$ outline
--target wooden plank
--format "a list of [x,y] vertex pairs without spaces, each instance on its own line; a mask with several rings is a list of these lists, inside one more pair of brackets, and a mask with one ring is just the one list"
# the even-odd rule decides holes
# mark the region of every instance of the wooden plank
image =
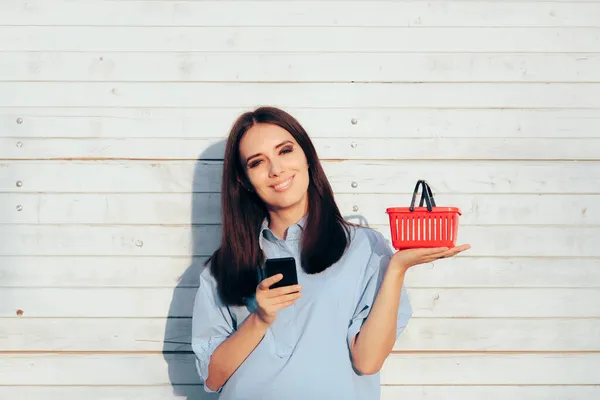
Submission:
[[151,255],[170,256],[209,255],[216,249],[220,241],[221,229],[218,225],[186,226],[113,226],[103,225],[97,226],[25,225],[0,225],[0,238],[3,245],[0,249],[0,255],[43,255],[47,256],[62,255],[84,255],[107,256],[113,255],[128,256],[147,256]]
[[[336,138],[314,138],[314,144],[320,158],[331,160],[388,160],[392,159],[411,160],[595,160],[600,160],[600,138],[426,138],[361,138],[346,139]],[[225,142],[222,138],[203,139],[175,138],[159,138],[87,139],[54,138],[6,139],[0,138],[0,159],[16,160],[23,159],[134,159],[170,160],[223,159]]]
[[516,399],[539,400],[558,399],[567,400],[592,399],[600,396],[600,385],[580,386],[575,385],[569,386],[553,385],[543,386],[508,385],[496,386],[487,385],[479,386],[453,386],[439,385],[423,386],[415,385],[405,386],[387,385],[381,387],[381,400],[388,400],[406,399],[417,400],[444,399],[479,400],[483,398],[487,400],[499,400]]
[[329,1],[308,3],[299,1],[280,3],[266,1],[232,2],[204,1],[200,2],[178,1],[153,1],[149,4],[141,4],[136,1],[103,2],[94,1],[81,4],[63,0],[46,1],[38,0],[26,0],[0,5],[0,25],[50,25],[147,26],[281,26],[284,20],[286,26],[355,26],[359,27],[388,26],[428,27],[443,26],[451,27],[478,26],[502,27],[507,26],[541,27],[554,26],[599,26],[600,5],[595,3],[571,3],[528,1],[520,2],[477,3],[466,1],[453,1],[428,3],[410,2],[373,2]]
[[[494,354],[490,355],[474,354],[395,354],[388,357],[381,373],[381,380],[383,385],[466,385],[471,384],[484,385],[573,385],[596,384],[600,378],[600,371],[594,367],[600,360],[600,354],[542,354],[510,355]],[[103,355],[99,354],[65,355],[27,355],[5,355],[2,370],[4,382],[13,385],[150,385],[193,384],[198,383],[192,354],[173,354],[164,356],[160,354],[123,354]]]
[[[65,256],[43,257],[21,256],[17,257],[5,256],[0,258],[0,287],[197,287],[199,274],[207,258],[203,257],[117,257],[113,256],[95,257],[77,257]],[[466,256],[458,258],[438,261],[412,269],[406,276],[406,286],[413,288],[498,287],[562,287],[567,288],[590,287],[600,287],[600,258],[551,258],[547,257],[531,258],[500,258],[472,257]]]
[[[592,399],[600,397],[600,385],[542,385],[538,386],[514,385],[455,386],[441,385],[422,386],[418,385],[386,385],[381,387],[381,400],[395,400],[403,398],[408,398],[412,400],[428,400],[432,398],[447,399],[478,400],[485,398],[489,400],[504,400],[514,398],[537,400],[559,399],[564,400]],[[83,398],[90,400],[172,400],[184,398],[202,400],[212,400],[217,398],[205,393],[203,387],[198,385],[167,385],[163,386],[30,386],[0,386],[0,398],[19,398],[29,400],[79,400]]]
[[[440,202],[445,194],[597,194],[600,187],[600,162],[508,161],[439,161],[433,160],[375,161],[324,161],[322,165],[336,194],[384,193],[389,194],[411,194],[397,200],[398,206],[409,205],[416,181],[426,179]],[[0,192],[19,193],[37,193],[41,192],[64,193],[193,193],[197,192],[212,193],[220,192],[222,168],[222,162],[194,161],[101,161],[0,161]],[[16,186],[19,180],[22,186]]]
[[[191,256],[208,256],[216,249],[220,242],[221,229],[219,225],[182,226],[74,225],[0,225],[0,256]],[[600,248],[596,245],[600,240],[600,227],[562,226],[486,226],[472,225],[459,227],[457,244],[468,243],[473,247],[469,250],[469,256],[502,257],[600,257]],[[389,225],[371,225],[384,235],[389,242],[391,235]]]
[[364,54],[357,53],[247,54],[150,53],[144,52],[123,53],[69,52],[9,52],[0,59],[0,75],[4,81],[116,81],[143,82],[154,81],[199,82],[224,81],[247,82],[486,82],[600,82],[600,56],[596,54],[583,54],[561,53],[552,54],[446,53],[375,53],[366,58]]
[[[289,112],[296,117],[312,137],[361,138],[467,138],[478,137],[501,138],[517,138],[521,137],[538,138],[600,138],[600,109],[577,110],[573,109],[448,109],[350,108],[346,109],[288,108]],[[225,138],[236,117],[249,109],[239,107],[202,109],[136,108],[129,105],[125,108],[53,108],[0,108],[0,137],[25,138],[71,137],[84,138],[125,138],[129,137],[162,138],[178,137],[185,138]]]
[[[4,301],[0,305],[0,317],[14,317],[18,315],[25,317],[126,317],[147,318],[182,317],[191,316],[196,288],[191,288],[91,288],[3,288]],[[437,288],[428,289],[411,288],[409,294],[415,317],[438,318],[442,317],[455,318],[490,318],[494,317],[545,318],[579,318],[600,317],[600,305],[596,300],[600,294],[600,290],[596,288]]]
[[[5,223],[28,224],[190,224],[221,224],[220,193],[179,194],[175,193],[135,194],[119,194],[19,193],[0,193],[0,203],[8,206],[0,209],[0,222]],[[573,194],[483,194],[479,195],[463,194],[447,194],[439,195],[433,193],[440,206],[451,205],[460,208],[462,212],[460,219],[461,225],[600,225],[600,212],[593,205],[600,203],[599,195]],[[336,194],[336,201],[344,218],[355,220],[359,216],[366,224],[385,225],[389,223],[389,216],[384,210],[388,207],[410,206],[411,194]],[[16,210],[21,205],[21,212]]]
[[[567,352],[600,351],[600,346],[596,333],[600,328],[600,319],[563,319],[457,318],[420,318],[414,317],[395,343],[395,351],[411,351],[520,352]],[[66,319],[44,318],[7,318],[2,321],[3,334],[0,338],[0,348],[5,351],[50,352],[78,352],[82,351],[105,352],[170,351],[191,351],[191,318],[118,318],[72,318]]]
[[283,108],[294,107],[395,107],[430,108],[600,108],[600,83],[579,84],[575,83],[519,83],[509,84],[487,83],[304,83],[215,83],[179,82],[170,83],[98,82],[0,82],[0,107],[29,107],[50,106],[73,107],[251,107],[267,104],[276,105]]
[[[216,395],[206,393],[202,385],[172,385],[139,386],[45,386],[0,386],[0,398],[19,398],[25,400],[80,400],[84,398],[88,400],[178,400],[186,399],[195,400],[219,400]],[[568,386],[566,393],[582,393],[577,390],[578,386]],[[392,400],[388,397],[382,400]]]
[[598,52],[600,45],[599,28],[573,28],[541,27],[534,29],[525,27],[501,28],[475,27],[433,28],[405,27],[398,28],[312,27],[223,27],[112,27],[108,31],[105,27],[83,26],[64,27],[24,26],[1,26],[0,31],[0,51],[102,51],[207,52],[381,52],[536,52],[552,53],[575,52]]
[[457,355],[453,354],[411,355],[400,354],[389,356],[381,372],[381,383],[385,385],[406,384],[415,385],[424,384],[457,384],[461,385],[476,384],[556,384],[597,384],[600,380],[600,371],[591,367],[600,361],[600,354],[499,355]]

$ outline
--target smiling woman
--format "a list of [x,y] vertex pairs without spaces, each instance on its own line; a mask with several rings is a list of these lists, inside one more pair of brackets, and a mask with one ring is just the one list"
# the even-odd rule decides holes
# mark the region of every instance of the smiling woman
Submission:
[[[284,111],[273,107],[263,107],[239,117],[233,125],[226,146],[222,184],[222,215],[223,227],[220,247],[213,254],[201,275],[193,312],[192,343],[198,372],[207,392],[219,392],[222,399],[277,399],[336,398],[363,400],[380,399],[379,371],[413,312],[404,284],[404,277],[408,268],[441,257],[454,255],[467,248],[414,249],[393,253],[381,234],[369,228],[353,225],[344,220],[334,200],[333,192],[309,136],[296,119]],[[265,262],[272,258],[287,259],[296,265],[297,284],[270,288],[284,277],[280,274],[265,276]]]
[[222,220],[223,225],[221,246],[209,261],[214,276],[219,284],[219,293],[227,304],[243,306],[246,298],[254,294],[265,254],[260,250],[259,231],[263,222],[268,222],[268,226],[275,236],[285,239],[286,229],[306,216],[306,234],[302,236],[301,256],[303,269],[308,273],[322,272],[340,259],[347,246],[350,226],[343,218],[334,200],[333,192],[322,167],[314,146],[307,133],[297,120],[285,111],[271,107],[264,107],[242,114],[233,125],[226,145],[222,183]]

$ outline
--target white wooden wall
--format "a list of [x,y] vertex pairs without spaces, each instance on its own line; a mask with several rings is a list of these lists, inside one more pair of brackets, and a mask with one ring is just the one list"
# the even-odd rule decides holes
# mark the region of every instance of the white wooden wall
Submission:
[[458,242],[474,246],[464,257],[415,268],[407,279],[415,314],[382,371],[383,399],[539,400],[600,398],[600,82],[600,1],[394,1],[331,2],[2,0],[0,12],[0,398],[88,400],[204,398],[198,388],[189,345],[191,304],[201,263],[217,244],[219,228],[219,179],[224,137],[237,114],[264,103],[284,107],[298,117],[314,138],[345,216],[378,228],[389,237],[385,207],[408,205],[415,180],[425,177],[432,185],[439,205],[457,205],[463,210]]

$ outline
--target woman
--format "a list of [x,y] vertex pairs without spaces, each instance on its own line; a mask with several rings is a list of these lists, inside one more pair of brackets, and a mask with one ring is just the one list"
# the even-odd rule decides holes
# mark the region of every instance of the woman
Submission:
[[[405,272],[412,266],[455,255],[469,247],[415,249],[393,253],[381,234],[373,230],[344,222],[314,147],[302,126],[289,114],[276,108],[264,107],[240,116],[233,126],[226,145],[222,183],[222,216],[223,226],[221,246],[213,255],[201,275],[193,313],[192,343],[198,371],[208,392],[219,392],[221,399],[285,400],[328,399],[361,400],[378,399],[380,392],[379,371],[413,312],[404,285]],[[262,268],[267,258],[295,257],[299,285],[270,289],[282,276],[265,277]]]

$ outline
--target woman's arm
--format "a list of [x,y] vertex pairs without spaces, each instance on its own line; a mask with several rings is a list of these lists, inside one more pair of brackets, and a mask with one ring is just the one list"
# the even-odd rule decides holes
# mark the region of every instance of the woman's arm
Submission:
[[372,307],[366,321],[360,329],[359,334],[354,337],[350,345],[354,367],[362,374],[373,374],[378,372],[395,344],[399,311],[402,289],[404,282],[406,271],[415,265],[432,262],[441,258],[453,257],[461,252],[469,249],[471,245],[462,245],[449,249],[445,247],[437,248],[413,249],[398,251],[392,256],[386,269],[384,277]]
[[208,367],[208,376],[204,384],[212,391],[218,391],[227,381],[257,346],[261,341],[270,325],[274,323],[278,311],[289,306],[301,297],[301,285],[287,286],[275,289],[270,289],[271,286],[282,279],[282,275],[278,274],[262,281],[258,286],[256,292],[257,310],[249,315],[239,328],[217,347],[210,357]]
[[398,269],[388,268],[367,320],[353,340],[351,346],[351,351],[354,367],[362,374],[367,375],[377,373],[381,368],[385,360],[390,353],[395,343],[396,338],[397,316],[406,269]]
[[269,325],[259,318],[256,313],[251,313],[240,327],[227,339],[217,347],[210,358],[208,372],[208,377],[205,383],[207,387],[213,391],[216,391],[223,386],[244,361],[252,352],[264,337]]

